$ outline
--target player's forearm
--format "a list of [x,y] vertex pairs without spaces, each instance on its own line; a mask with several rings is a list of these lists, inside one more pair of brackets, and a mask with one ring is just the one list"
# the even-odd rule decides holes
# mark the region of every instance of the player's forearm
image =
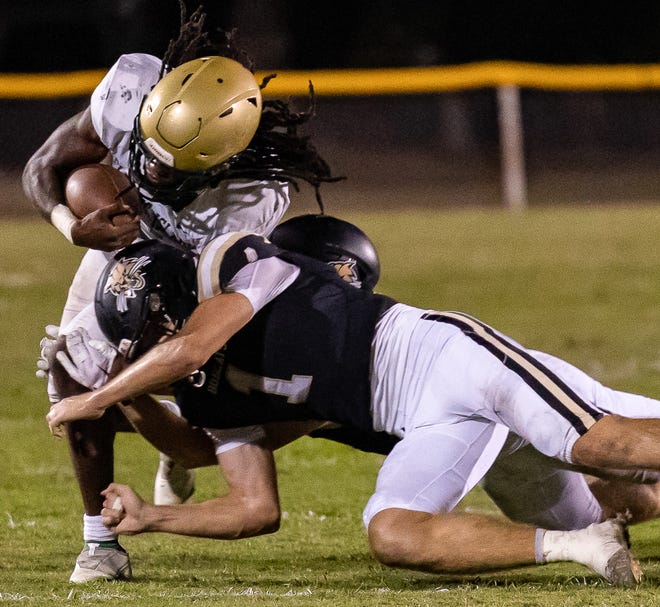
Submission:
[[33,158],[27,163],[23,172],[22,181],[23,189],[26,196],[33,205],[46,220],[50,221],[51,213],[56,206],[65,202],[63,189],[60,177],[57,173],[54,166],[46,164],[40,156]]
[[172,506],[145,506],[141,514],[142,532],[160,532],[215,539],[237,539],[272,533],[279,529],[280,515],[278,504],[261,502],[257,499],[243,498],[223,497],[197,504],[188,504]]
[[144,394],[155,393],[157,389],[189,376],[202,366],[216,352],[226,343],[229,338],[248,322],[254,312],[248,299],[239,292],[219,295],[203,302],[198,306],[180,332],[172,338],[154,347],[94,394],[95,402],[103,407]]
[[113,379],[93,393],[92,397],[97,408],[104,409],[118,402],[130,400],[144,394],[159,393],[162,388],[193,373],[198,368],[199,360],[195,355],[188,356],[188,352],[193,349],[192,339],[183,339],[177,336],[155,347],[125,369]]
[[58,204],[64,204],[64,180],[71,169],[82,164],[100,162],[107,155],[108,150],[101,142],[93,127],[90,110],[88,108],[59,125],[27,162],[23,174],[23,188],[27,197],[42,215],[49,221],[53,210]]
[[183,418],[176,415],[148,395],[144,395],[127,405],[120,405],[121,409],[134,428],[148,441],[160,451],[167,454],[180,464],[187,468],[193,468],[213,465],[217,462],[212,441],[203,429],[191,425]]

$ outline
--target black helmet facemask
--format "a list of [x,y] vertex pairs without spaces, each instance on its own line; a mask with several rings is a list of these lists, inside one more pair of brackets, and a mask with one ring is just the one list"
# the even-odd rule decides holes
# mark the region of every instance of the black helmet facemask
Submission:
[[168,205],[176,211],[179,211],[195,199],[200,191],[210,186],[215,177],[227,167],[224,163],[205,172],[197,172],[183,171],[168,167],[171,177],[167,183],[158,184],[151,181],[147,176],[146,167],[148,162],[154,160],[161,163],[146,146],[140,131],[139,114],[135,118],[129,146],[129,178],[139,191],[142,198],[148,202],[153,201]]
[[140,319],[137,324],[135,334],[130,338],[123,337],[117,345],[118,350],[129,362],[138,358],[166,337],[176,334],[184,324],[186,319],[175,319],[162,310],[161,299],[158,289],[144,297]]

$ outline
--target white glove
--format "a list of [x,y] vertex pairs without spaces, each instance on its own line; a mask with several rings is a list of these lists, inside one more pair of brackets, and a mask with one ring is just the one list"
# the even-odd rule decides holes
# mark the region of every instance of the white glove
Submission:
[[80,327],[70,332],[66,337],[66,351],[58,351],[55,357],[73,380],[91,390],[98,388],[106,383],[117,354],[116,350],[113,345],[106,341],[91,339],[88,333],[84,328]]
[[40,356],[37,362],[37,367],[36,376],[41,379],[48,379],[51,358],[54,351],[59,333],[59,326],[55,325],[46,325],[45,330],[46,336],[43,337],[40,342]]
[[52,357],[55,351],[59,334],[59,326],[55,325],[46,325],[45,330],[46,335],[40,340],[40,356],[37,362],[37,368],[36,375],[38,378],[47,380],[47,392],[49,401],[52,405],[60,401],[60,396],[55,387],[53,379],[50,373],[50,369]]

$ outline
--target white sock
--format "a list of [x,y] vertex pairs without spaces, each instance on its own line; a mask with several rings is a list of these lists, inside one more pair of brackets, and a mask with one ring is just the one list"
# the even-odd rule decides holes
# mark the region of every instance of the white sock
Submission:
[[539,563],[562,561],[571,561],[588,566],[611,582],[629,585],[641,581],[642,573],[639,563],[629,551],[625,531],[618,520],[609,519],[600,523],[594,523],[583,529],[567,531],[546,530],[538,529],[536,535],[536,558]]
[[563,531],[538,529],[536,536],[536,557],[537,563],[541,563],[563,561],[570,561],[574,560],[574,533],[570,531]]
[[[159,401],[161,405],[162,405],[178,417],[182,417],[181,411],[179,406],[174,401],[166,399],[160,399]],[[170,457],[164,453],[160,452],[160,461],[167,463],[174,460]]]
[[[593,568],[598,566],[599,555],[604,555],[601,550],[594,551],[594,547],[600,545],[605,538],[595,532],[597,525],[591,525],[584,529],[566,531],[552,530],[544,530],[540,547],[541,563],[564,561],[571,561],[585,564]],[[538,560],[539,552],[536,554]],[[615,540],[611,541],[616,545]],[[539,534],[537,530],[537,539]]]
[[111,541],[115,541],[118,537],[107,528],[103,524],[101,515],[91,516],[84,514],[83,517],[83,534],[85,542]]
[[544,555],[543,548],[543,540],[546,530],[541,528],[537,528],[535,536],[535,560],[537,564],[542,564],[546,562]]

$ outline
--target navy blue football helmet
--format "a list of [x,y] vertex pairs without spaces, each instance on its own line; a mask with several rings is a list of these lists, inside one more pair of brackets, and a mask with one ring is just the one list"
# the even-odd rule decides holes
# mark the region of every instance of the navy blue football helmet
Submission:
[[190,253],[155,240],[148,240],[133,244],[117,253],[107,265],[98,281],[95,296],[95,312],[101,328],[108,340],[131,362],[156,344],[163,336],[172,334],[178,331],[197,305],[196,276],[195,261]]
[[291,218],[276,227],[269,239],[275,244],[283,249],[306,255],[333,265],[343,279],[359,288],[373,290],[380,276],[380,261],[374,245],[363,231],[349,222],[323,214],[309,214]]

